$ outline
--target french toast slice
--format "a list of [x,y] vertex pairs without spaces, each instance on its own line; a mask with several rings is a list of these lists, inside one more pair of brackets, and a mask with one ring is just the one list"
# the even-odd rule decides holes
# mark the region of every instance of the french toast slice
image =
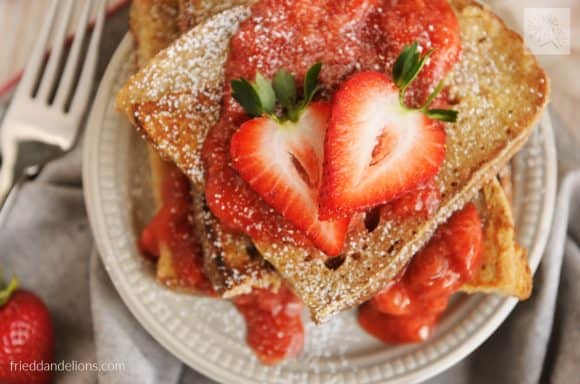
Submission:
[[[242,235],[233,235],[224,231],[216,220],[203,214],[203,210],[199,209],[194,215],[194,226],[204,253],[204,269],[215,290],[225,298],[249,292],[254,287],[277,290],[281,281],[280,277],[268,263],[260,257],[256,257],[256,251],[248,238]],[[189,3],[187,18],[192,22],[191,17],[206,18],[223,9],[225,2],[210,2],[218,8],[210,8],[209,2],[166,0],[133,0],[130,11],[130,30],[137,44],[137,66],[142,67],[160,51],[170,45],[179,35],[179,22],[183,13],[182,9]],[[159,258],[157,263],[156,278],[162,283],[174,289],[195,292],[195,287],[187,287],[187,280],[181,279],[178,263],[167,244],[160,243]],[[152,187],[157,211],[162,207],[161,191],[163,182],[175,165],[162,159],[157,151],[148,146],[149,165],[152,175]],[[192,201],[203,202],[203,190],[192,187]],[[204,7],[192,13],[192,5]],[[194,204],[194,210],[202,204]],[[155,124],[155,120],[150,120],[149,124]]]
[[516,297],[522,300],[526,299],[530,296],[532,288],[532,278],[527,257],[527,251],[518,245],[515,238],[515,231],[510,202],[505,191],[505,179],[503,185],[496,179],[485,185],[475,201],[483,224],[483,259],[481,267],[472,279],[461,287],[461,291],[469,293],[497,293]]
[[[511,198],[512,192],[510,167],[506,166],[498,174],[498,181],[494,180],[482,189],[475,200],[483,223],[483,237],[484,247],[482,267],[473,280],[463,286],[460,290],[470,293],[498,293],[525,299],[531,294],[531,273],[527,260],[527,252],[516,243],[513,219],[511,215]],[[223,231],[204,202],[205,198],[201,197],[196,200],[196,215],[202,215],[196,221],[204,226],[200,231],[204,252],[206,272],[213,276],[210,280],[220,284],[226,298],[248,291],[247,285],[232,282],[248,279],[254,279],[253,286],[259,287],[261,281],[265,288],[277,288],[280,284],[280,279],[277,273],[268,273],[265,279],[262,277],[266,271],[273,271],[272,266],[266,262],[261,266],[257,264],[247,265],[247,253],[255,260],[264,260],[248,237],[242,234],[232,234]],[[250,0],[180,0],[180,26],[182,34],[221,11],[240,5],[251,4]],[[230,263],[224,262],[223,258],[231,259]]]
[[[297,248],[289,244],[256,244],[263,254],[292,286],[310,309],[314,319],[319,322],[339,311],[355,305],[369,298],[400,270],[412,256],[430,237],[437,226],[473,197],[479,188],[495,174],[524,143],[547,100],[548,80],[534,58],[523,46],[521,39],[487,9],[472,1],[452,1],[458,14],[465,55],[448,80],[450,101],[461,112],[458,124],[447,127],[448,153],[438,180],[444,194],[441,206],[434,218],[428,221],[413,219],[397,222],[383,219],[372,232],[366,231],[359,225],[357,230],[350,234],[345,255],[329,263],[314,249]],[[149,103],[168,103],[172,100],[179,106],[182,93],[197,93],[200,100],[207,98],[207,92],[220,96],[223,85],[223,62],[226,56],[229,37],[236,28],[228,29],[249,14],[247,8],[239,7],[220,14],[181,37],[174,45],[154,59],[154,63],[130,80],[118,96],[118,104],[131,118],[137,116],[140,121],[168,118],[149,114],[142,106]],[[209,124],[197,124],[193,133],[182,130],[179,125],[166,124],[164,135],[146,125],[140,127],[164,155],[171,158],[196,181],[202,184],[203,169],[191,169],[197,165],[191,158],[199,154],[181,155],[179,138],[188,135],[198,141],[205,136]],[[180,54],[193,58],[207,57],[204,47],[212,50],[207,60],[175,59]],[[228,25],[226,34],[215,33],[223,23]],[[219,116],[219,106],[213,106],[214,122]],[[189,73],[188,88],[176,78],[188,81],[183,72]],[[509,94],[522,96],[517,100]]]
[[[179,28],[177,18],[179,7],[178,0],[132,0],[129,16],[129,24],[130,30],[136,44],[137,65],[140,69],[145,66],[151,58],[171,44],[179,35]],[[161,283],[173,289],[190,292],[196,292],[195,287],[188,286],[187,279],[180,278],[180,272],[176,266],[176,261],[167,243],[161,241],[159,245],[159,257],[156,267],[156,279]],[[162,184],[174,166],[173,163],[163,161],[155,150],[148,146],[148,157],[151,174],[151,182],[156,212],[162,207]]]

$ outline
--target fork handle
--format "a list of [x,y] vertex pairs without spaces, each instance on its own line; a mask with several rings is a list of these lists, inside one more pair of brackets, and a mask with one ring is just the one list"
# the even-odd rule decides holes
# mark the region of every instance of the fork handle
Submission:
[[12,150],[4,151],[2,168],[0,170],[0,227],[3,225],[14,197],[16,191],[22,182],[23,180],[22,175],[16,175],[16,157]]
[[4,225],[5,221],[12,206],[17,192],[22,184],[23,180],[21,179],[16,181],[5,191],[4,188],[0,191],[1,195],[0,196],[0,229]]

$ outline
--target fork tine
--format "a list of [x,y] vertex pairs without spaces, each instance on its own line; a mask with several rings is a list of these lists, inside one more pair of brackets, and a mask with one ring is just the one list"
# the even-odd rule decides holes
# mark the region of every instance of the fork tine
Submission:
[[71,12],[73,8],[73,0],[66,0],[66,4],[59,23],[52,46],[49,60],[43,75],[38,93],[37,98],[43,101],[48,101],[49,92],[54,86],[56,74],[65,42],[65,38],[68,31],[68,28]]
[[43,59],[46,51],[46,47],[55,17],[58,3],[58,0],[53,0],[48,11],[47,16],[38,36],[40,37],[33,49],[32,54],[26,67],[17,90],[17,94],[21,94],[25,92],[29,94],[31,93],[37,79],[42,66]]
[[57,91],[53,104],[55,106],[64,111],[65,103],[66,103],[78,64],[82,46],[88,23],[91,11],[92,0],[86,0],[76,29],[74,33],[74,38],[60,82]]
[[80,114],[86,106],[89,97],[92,91],[91,86],[94,79],[97,61],[98,52],[104,23],[106,7],[106,0],[97,0],[97,14],[95,24],[85,59],[83,64],[83,68],[73,97],[73,101],[69,110],[74,114],[76,113]]

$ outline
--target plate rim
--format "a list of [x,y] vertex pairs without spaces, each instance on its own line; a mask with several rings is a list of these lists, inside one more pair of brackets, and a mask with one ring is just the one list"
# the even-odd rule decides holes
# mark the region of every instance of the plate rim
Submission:
[[[254,383],[252,381],[221,368],[195,354],[190,354],[185,343],[176,343],[170,332],[159,326],[155,318],[145,311],[142,303],[130,294],[130,288],[114,269],[109,267],[103,255],[114,255],[114,250],[107,238],[104,223],[104,217],[97,207],[99,191],[94,186],[91,176],[96,175],[98,153],[96,144],[102,129],[111,90],[114,85],[114,79],[123,64],[123,60],[133,52],[133,38],[127,33],[116,49],[99,84],[97,93],[92,106],[83,143],[83,162],[82,169],[84,198],[91,228],[99,254],[115,288],[131,313],[154,339],[183,363],[212,379],[222,382],[233,383]],[[505,320],[519,301],[514,298],[504,298],[496,313],[455,349],[441,356],[436,362],[430,363],[405,374],[389,379],[388,383],[415,383],[435,376],[461,361],[470,354],[494,333]],[[547,108],[538,124],[542,127],[542,139],[546,157],[544,178],[545,184],[543,202],[540,213],[540,225],[533,239],[529,255],[533,272],[537,269],[546,245],[554,211],[557,183],[557,168],[555,143],[549,113]]]

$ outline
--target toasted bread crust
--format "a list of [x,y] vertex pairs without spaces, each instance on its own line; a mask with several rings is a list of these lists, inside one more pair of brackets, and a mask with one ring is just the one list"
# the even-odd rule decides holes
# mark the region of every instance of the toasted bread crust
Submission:
[[470,293],[497,293],[517,297],[522,300],[526,299],[530,296],[532,287],[532,277],[527,258],[527,251],[516,244],[514,225],[509,201],[500,183],[495,178],[482,189],[478,202],[478,206],[483,225],[483,260],[481,268],[471,281],[463,286],[460,290]]
[[230,9],[236,6],[250,5],[257,0],[179,0],[179,25],[182,32],[184,33],[188,31],[192,28],[204,22],[211,17],[225,10]]
[[[130,10],[129,21],[130,30],[137,45],[137,66],[141,68],[147,64],[151,58],[171,44],[178,35],[178,26],[177,22],[178,0],[133,0]],[[179,274],[176,270],[173,255],[168,245],[162,242],[159,246],[159,257],[156,268],[156,278],[162,284],[172,289],[195,294],[198,290],[186,284],[179,278]],[[162,160],[157,152],[148,145],[148,156],[152,177],[151,181],[156,210],[160,209],[162,205],[162,184],[173,165]]]
[[[289,244],[256,243],[257,247],[302,298],[311,311],[314,321],[323,321],[333,314],[367,300],[398,272],[430,237],[437,226],[474,197],[480,187],[492,178],[523,145],[547,102],[549,89],[547,77],[534,58],[523,46],[522,40],[486,8],[467,0],[454,0],[453,4],[459,19],[464,52],[462,58],[447,81],[451,103],[459,110],[459,120],[457,124],[447,126],[447,156],[437,180],[443,193],[441,207],[431,220],[410,219],[403,221],[382,220],[375,230],[368,232],[360,222],[355,221],[347,243],[345,255],[336,262],[325,263],[326,257],[314,249],[297,248]],[[160,69],[172,65],[180,65],[172,55],[183,51],[184,47],[197,47],[209,44],[223,50],[223,55],[216,54],[206,61],[204,77],[193,84],[184,77],[190,93],[221,95],[223,83],[223,66],[229,38],[234,29],[211,36],[203,35],[204,28],[222,24],[227,16],[233,25],[247,16],[247,9],[241,7],[226,12],[187,33],[171,48],[156,58],[156,63],[130,80],[118,96],[118,105],[134,120],[134,106],[160,99],[173,92],[184,92],[164,79],[180,77],[169,69],[168,73],[160,74]],[[191,171],[195,164],[183,156],[171,135],[187,134],[187,130],[176,133],[169,124],[163,137],[159,138],[145,124],[141,127],[160,151],[173,160],[196,182],[203,186],[202,169]],[[148,95],[142,92],[143,83],[160,75],[161,80]],[[202,142],[208,127],[191,127],[198,142]],[[195,64],[184,69],[199,77],[201,66]],[[188,52],[194,57],[203,53],[202,49]],[[157,117],[150,113],[143,116],[142,121]],[[213,110],[214,116],[219,117],[219,111]]]
[[222,297],[229,298],[242,294],[248,293],[254,288],[262,288],[277,291],[281,284],[280,274],[267,262],[263,258],[253,244],[250,238],[242,234],[236,234],[225,231],[206,205],[203,194],[195,194],[194,199],[194,209],[196,229],[201,238],[201,242],[204,253],[204,270],[209,279],[213,284],[216,291],[221,293]]
[[207,131],[219,120],[223,83],[223,64],[226,59],[230,37],[238,27],[240,21],[249,16],[249,10],[244,7],[238,7],[216,15],[206,23],[197,26],[182,36],[172,45],[155,56],[146,67],[133,76],[119,92],[116,99],[117,108],[125,113],[148,141],[164,159],[171,160],[192,180],[197,188],[203,190],[203,170],[200,153]]
[[137,54],[137,64],[139,68],[143,68],[149,61],[153,57],[160,51],[169,46],[179,35],[179,27],[177,21],[177,17],[179,10],[179,0],[132,0],[129,16],[129,28],[138,45]]

